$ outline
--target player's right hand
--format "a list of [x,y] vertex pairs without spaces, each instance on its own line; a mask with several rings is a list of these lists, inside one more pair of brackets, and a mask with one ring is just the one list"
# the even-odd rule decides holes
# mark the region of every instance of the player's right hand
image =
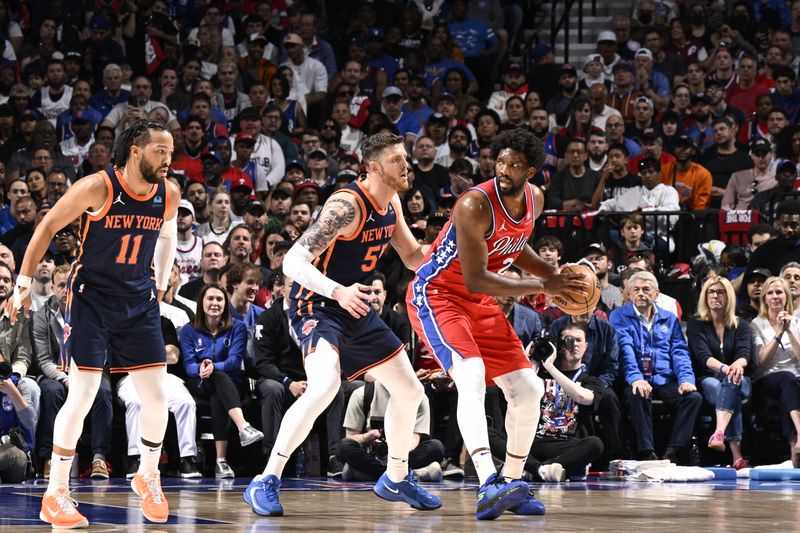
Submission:
[[578,297],[588,297],[588,292],[589,284],[584,278],[584,274],[577,272],[567,272],[563,273],[557,273],[549,276],[543,279],[543,288],[546,295],[557,295],[567,291]]
[[355,318],[360,318],[365,316],[370,312],[371,291],[371,287],[360,283],[355,283],[347,287],[340,286],[335,289],[332,295],[333,299],[344,309]]
[[30,288],[25,289],[15,286],[12,296],[8,298],[4,304],[3,313],[9,317],[10,323],[13,326],[17,321],[20,309],[22,310],[26,318],[30,318],[30,308],[32,304],[31,292]]

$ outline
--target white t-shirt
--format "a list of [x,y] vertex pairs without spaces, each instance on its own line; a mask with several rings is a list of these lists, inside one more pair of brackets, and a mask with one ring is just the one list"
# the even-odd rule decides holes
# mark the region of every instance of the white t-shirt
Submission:
[[[256,175],[255,190],[259,192],[264,192],[268,191],[270,187],[278,183],[283,179],[285,172],[285,158],[282,150],[279,144],[274,139],[263,134],[259,134],[252,154],[250,158],[256,165]],[[232,161],[236,161],[236,152],[234,151],[232,155]],[[231,144],[233,145],[235,138],[231,136]]]
[[326,92],[328,87],[328,77],[326,68],[321,62],[313,58],[306,57],[303,63],[296,65],[290,59],[281,64],[292,68],[295,80],[302,80],[309,92]]
[[178,241],[176,249],[176,260],[179,266],[180,272],[180,284],[183,285],[188,282],[201,276],[202,272],[200,265],[202,256],[203,240],[193,234],[189,241]]

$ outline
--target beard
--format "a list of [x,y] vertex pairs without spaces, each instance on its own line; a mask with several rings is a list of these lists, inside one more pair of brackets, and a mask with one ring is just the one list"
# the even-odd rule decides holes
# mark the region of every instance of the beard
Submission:
[[515,196],[519,194],[523,190],[527,183],[527,181],[522,181],[519,185],[515,184],[513,180],[510,180],[511,184],[510,188],[506,190],[498,186],[497,189],[502,197],[506,197]]
[[155,168],[148,162],[144,159],[141,159],[139,166],[139,170],[143,178],[149,183],[154,184],[158,184],[162,182],[163,178],[159,177]]

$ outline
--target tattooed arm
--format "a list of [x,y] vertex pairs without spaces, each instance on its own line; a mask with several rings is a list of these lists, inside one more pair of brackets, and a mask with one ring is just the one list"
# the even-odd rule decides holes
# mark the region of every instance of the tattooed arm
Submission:
[[284,258],[284,274],[305,288],[329,298],[333,298],[354,317],[365,316],[369,311],[370,287],[360,284],[344,287],[326,276],[312,265],[312,261],[323,253],[337,237],[352,235],[360,225],[362,214],[357,208],[353,196],[347,193],[333,194],[325,203],[317,220],[309,227],[292,247]]

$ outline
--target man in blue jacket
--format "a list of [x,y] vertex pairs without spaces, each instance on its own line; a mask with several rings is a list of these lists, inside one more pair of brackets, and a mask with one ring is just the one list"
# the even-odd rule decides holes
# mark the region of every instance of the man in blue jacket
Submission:
[[677,463],[689,444],[696,416],[702,402],[702,397],[697,391],[688,348],[676,316],[656,306],[654,302],[659,293],[657,280],[652,273],[642,271],[634,274],[629,280],[628,287],[630,303],[613,311],[609,320],[617,334],[623,375],[628,386],[626,390],[636,442],[637,457],[641,459],[657,459],[654,450],[652,428],[652,398],[659,399],[675,410],[671,436],[663,457]]

